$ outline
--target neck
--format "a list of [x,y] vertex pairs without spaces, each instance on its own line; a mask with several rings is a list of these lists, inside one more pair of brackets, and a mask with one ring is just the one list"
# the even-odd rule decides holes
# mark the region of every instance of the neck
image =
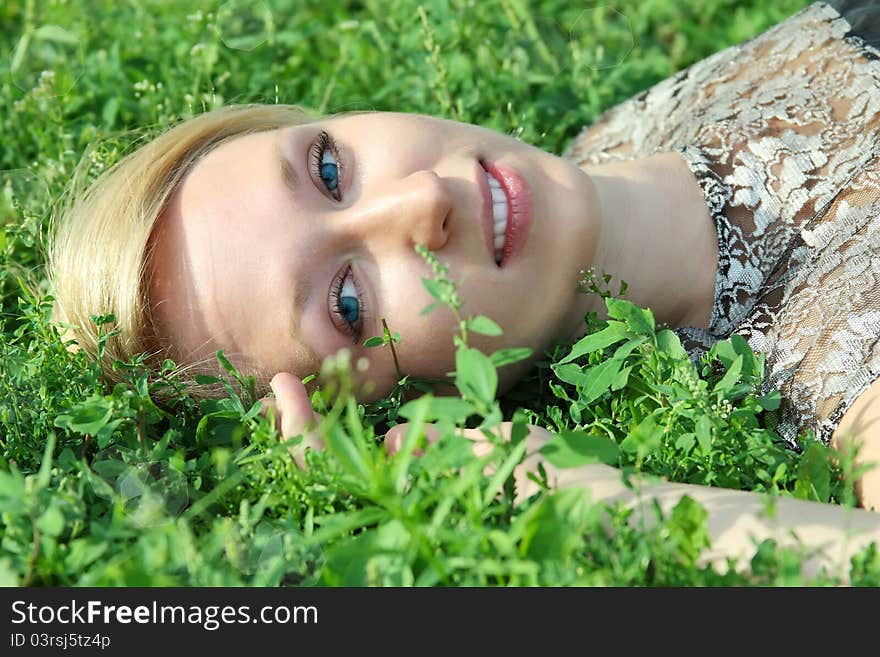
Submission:
[[[595,185],[602,217],[600,237],[593,268],[598,278],[607,273],[613,276],[608,287],[616,295],[622,280],[628,285],[623,298],[653,311],[657,323],[672,327],[691,326],[707,329],[710,321],[718,262],[717,233],[700,189],[683,159],[676,153],[662,153],[647,158],[610,163],[583,168]],[[603,303],[599,316],[605,318]]]

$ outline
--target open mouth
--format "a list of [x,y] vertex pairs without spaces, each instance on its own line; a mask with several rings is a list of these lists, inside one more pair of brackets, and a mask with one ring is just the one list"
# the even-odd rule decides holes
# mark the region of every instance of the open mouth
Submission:
[[509,218],[509,205],[507,197],[502,185],[490,172],[486,171],[485,172],[490,191],[492,203],[493,239],[494,252],[496,264],[500,265],[503,259]]
[[483,197],[482,217],[484,233],[489,251],[497,267],[504,268],[522,252],[526,244],[532,221],[532,212],[529,185],[514,167],[479,160],[486,182],[479,181]]

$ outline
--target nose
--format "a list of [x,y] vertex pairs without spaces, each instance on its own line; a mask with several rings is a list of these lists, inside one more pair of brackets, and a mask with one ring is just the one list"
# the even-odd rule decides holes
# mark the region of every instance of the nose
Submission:
[[413,173],[384,187],[362,206],[361,212],[356,211],[353,221],[373,239],[383,239],[404,240],[409,247],[420,244],[433,251],[440,250],[448,242],[454,199],[449,184],[432,171],[422,170]]

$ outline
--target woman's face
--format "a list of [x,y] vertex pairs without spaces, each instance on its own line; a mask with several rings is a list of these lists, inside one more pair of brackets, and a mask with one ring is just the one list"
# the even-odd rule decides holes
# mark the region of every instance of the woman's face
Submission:
[[[402,339],[395,345],[402,373],[422,377],[442,377],[454,368],[453,334],[458,330],[452,311],[442,306],[425,315],[421,311],[434,302],[421,281],[433,273],[414,247],[421,243],[449,267],[448,276],[457,283],[462,316],[486,315],[503,327],[503,336],[470,335],[470,343],[486,352],[505,347],[532,347],[537,355],[555,340],[570,338],[583,321],[583,296],[577,293],[578,271],[589,266],[598,236],[595,193],[587,175],[565,160],[491,130],[426,116],[394,113],[370,113],[345,116],[236,138],[216,148],[194,166],[177,189],[155,232],[151,296],[161,329],[185,360],[211,358],[218,348],[241,366],[257,366],[265,372],[290,371],[302,377],[319,369],[321,359],[345,347],[370,364],[360,378],[374,387],[360,398],[374,398],[389,391],[397,378],[389,349],[362,347],[365,339],[382,334],[382,318]],[[513,381],[525,365],[501,368],[502,388]]]

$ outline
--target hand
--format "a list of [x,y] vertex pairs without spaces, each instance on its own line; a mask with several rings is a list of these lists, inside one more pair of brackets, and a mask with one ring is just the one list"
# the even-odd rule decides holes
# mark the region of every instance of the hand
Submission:
[[[262,413],[266,414],[269,408],[274,408],[276,427],[283,438],[288,439],[302,434],[304,438],[302,443],[290,449],[299,467],[305,468],[304,452],[306,448],[323,450],[326,446],[317,429],[322,419],[320,415],[314,412],[305,387],[298,378],[289,373],[281,372],[275,375],[270,383],[275,398],[264,397],[260,400],[263,405]],[[551,439],[553,434],[547,430],[534,425],[528,425],[526,456],[514,470],[514,477],[517,494],[514,503],[519,503],[538,492],[541,487],[528,477],[528,473],[537,471],[538,465],[543,463],[550,485],[554,484],[559,478],[559,472],[540,454],[539,449]],[[459,434],[473,441],[475,456],[480,457],[489,453],[493,446],[480,429],[460,429]],[[384,444],[387,454],[395,454],[401,447],[409,425],[405,423],[392,427],[385,435]],[[424,428],[426,437],[431,444],[439,439],[440,431],[435,425],[428,423]],[[495,430],[500,430],[502,439],[510,440],[513,422],[502,422]]]
[[306,448],[324,450],[324,443],[317,430],[322,417],[313,411],[306,388],[298,378],[288,372],[279,372],[271,379],[270,386],[275,396],[275,398],[265,397],[261,399],[262,413],[266,414],[269,408],[274,408],[276,428],[284,439],[290,439],[302,434],[304,438],[303,442],[289,449],[300,468],[305,468],[304,452]]
[[[543,463],[549,483],[553,484],[559,475],[556,469],[540,454],[539,449],[551,439],[553,434],[546,429],[533,425],[528,425],[528,432],[525,438],[527,446],[525,459],[514,468],[514,478],[516,490],[515,504],[527,499],[540,490],[539,485],[528,477],[528,472],[536,472],[539,464]],[[459,429],[458,434],[473,441],[473,451],[477,457],[484,456],[492,450],[493,445],[480,429]],[[408,422],[394,426],[386,433],[384,443],[386,451],[390,454],[396,453],[402,445],[408,428]],[[434,424],[426,424],[424,430],[429,443],[437,442],[441,433]],[[500,430],[502,439],[506,441],[510,440],[513,422],[502,422],[495,430]]]

